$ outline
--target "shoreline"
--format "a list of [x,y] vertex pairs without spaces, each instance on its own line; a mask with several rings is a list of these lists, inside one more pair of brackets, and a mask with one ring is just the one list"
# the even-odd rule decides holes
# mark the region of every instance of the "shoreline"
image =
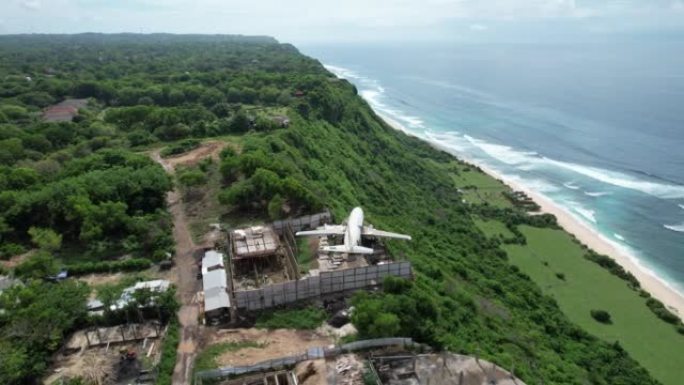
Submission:
[[473,162],[435,143],[417,136],[409,131],[399,122],[383,113],[375,111],[377,115],[391,127],[426,142],[437,149],[444,151],[459,159],[478,167],[489,176],[501,181],[511,189],[525,192],[536,203],[540,206],[540,211],[554,215],[559,225],[563,230],[572,235],[580,242],[596,252],[606,255],[613,259],[627,271],[636,277],[642,289],[661,302],[670,310],[684,320],[684,294],[680,293],[665,282],[652,271],[640,265],[638,258],[608,239],[585,223],[578,219],[565,209],[547,197],[487,167]]

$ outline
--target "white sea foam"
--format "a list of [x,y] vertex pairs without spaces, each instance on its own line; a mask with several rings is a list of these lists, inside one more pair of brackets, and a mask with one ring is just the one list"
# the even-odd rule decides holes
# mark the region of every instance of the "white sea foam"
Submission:
[[[608,184],[637,191],[663,199],[671,199],[684,198],[684,186],[664,183],[660,183],[644,180],[619,172],[567,162],[560,161],[540,156],[537,152],[521,151],[505,145],[489,143],[483,140],[474,138],[466,135],[465,137],[468,141],[491,157],[501,162],[514,166],[519,169],[528,170],[546,166],[561,168],[599,181]],[[590,192],[586,195],[594,196],[607,195]],[[574,188],[573,184],[565,184],[569,188]]]
[[365,89],[360,91],[359,93],[364,99],[368,101],[375,110],[383,113],[393,119],[405,124],[410,128],[415,128],[420,129],[424,128],[424,123],[422,119],[416,116],[409,115],[400,110],[392,108],[382,101],[383,95],[385,91],[383,87],[379,86],[376,86],[372,89]]
[[[507,180],[516,181],[548,198],[546,193],[560,190],[560,188],[546,181],[505,175],[506,172],[490,162],[492,158],[502,163],[512,165],[519,170],[531,170],[548,167],[561,168],[608,184],[638,191],[664,199],[684,198],[684,186],[648,181],[623,173],[550,159],[533,152],[521,151],[508,146],[493,143],[467,136],[462,136],[457,133],[442,133],[427,132],[420,118],[408,116],[401,111],[390,107],[383,102],[385,90],[376,80],[367,78],[353,71],[341,67],[326,65],[329,70],[337,75],[354,81],[363,96],[379,115],[393,120],[396,126],[407,133],[429,141],[439,147],[472,163],[481,165]],[[644,261],[635,256],[641,254],[625,244],[622,236],[614,232],[614,237],[607,237],[596,228],[595,212],[579,206],[571,207],[565,202],[559,202],[554,199],[555,203],[563,210],[576,218],[585,226],[625,255],[643,271],[674,290],[674,286],[660,274],[644,265]],[[684,223],[680,225],[663,225],[673,231],[684,231]],[[592,192],[584,191],[587,196],[599,196],[612,194],[604,191]],[[488,157],[480,156],[474,149],[478,149]],[[680,208],[684,209],[684,204],[677,204]]]
[[[560,187],[556,185],[545,180],[539,179],[527,178],[517,175],[507,175],[505,178],[517,184],[527,187],[536,192],[543,193],[550,193],[559,191]],[[504,174],[495,168],[490,167],[488,168],[492,169],[498,174],[500,175]]]
[[584,194],[588,196],[594,197],[598,197],[613,194],[610,192],[591,192],[585,191]]
[[331,65],[324,65],[325,68],[340,78],[349,79],[366,80],[368,79],[353,71],[349,69],[337,66]]
[[684,198],[684,186],[665,184],[641,180],[631,176],[618,172],[566,162],[563,162],[545,158],[545,161],[552,165],[572,171],[599,181],[609,184],[638,191],[664,199],[669,199]]
[[683,209],[684,209],[684,204],[678,204],[679,207]]
[[589,221],[594,224],[598,223],[597,222],[595,215],[595,211],[593,210],[588,209],[576,203],[571,203],[570,207],[571,207],[572,210],[578,214],[583,218]]
[[672,231],[683,233],[684,233],[684,223],[676,225],[663,225],[663,227]]
[[563,184],[565,187],[570,189],[575,190],[579,189],[580,187],[574,184],[574,181],[570,181]]
[[480,139],[476,139],[468,135],[464,135],[464,138],[474,146],[480,149],[488,155],[506,164],[517,166],[534,166],[533,162],[538,158],[538,154],[535,152],[527,152],[516,150],[511,147],[504,145],[490,143]]

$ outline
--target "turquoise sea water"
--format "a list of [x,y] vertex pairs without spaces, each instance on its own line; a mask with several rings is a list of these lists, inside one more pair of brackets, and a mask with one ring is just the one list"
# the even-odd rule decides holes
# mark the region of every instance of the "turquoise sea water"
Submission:
[[317,58],[333,72],[355,84],[359,92],[377,112],[399,122],[410,132],[474,162],[485,166],[546,196],[609,240],[636,256],[640,265],[684,293],[684,42],[639,42],[618,44],[552,45],[342,45],[302,47],[305,53]]

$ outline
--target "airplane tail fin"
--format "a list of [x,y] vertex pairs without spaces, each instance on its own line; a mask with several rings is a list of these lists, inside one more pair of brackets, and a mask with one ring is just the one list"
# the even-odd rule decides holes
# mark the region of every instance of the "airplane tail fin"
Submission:
[[361,246],[357,246],[347,247],[343,245],[337,246],[327,246],[322,248],[323,251],[328,252],[340,253],[357,254],[373,254],[374,250],[371,248]]

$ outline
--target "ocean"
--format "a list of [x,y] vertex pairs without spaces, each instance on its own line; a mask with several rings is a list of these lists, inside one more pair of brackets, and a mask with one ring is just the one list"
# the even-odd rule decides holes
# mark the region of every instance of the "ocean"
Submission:
[[318,59],[333,73],[350,81],[377,112],[398,122],[411,134],[435,143],[460,157],[490,169],[547,197],[608,240],[636,257],[640,265],[680,292],[684,292],[684,42],[639,42],[548,45],[426,44],[321,45],[300,47],[303,52]]

